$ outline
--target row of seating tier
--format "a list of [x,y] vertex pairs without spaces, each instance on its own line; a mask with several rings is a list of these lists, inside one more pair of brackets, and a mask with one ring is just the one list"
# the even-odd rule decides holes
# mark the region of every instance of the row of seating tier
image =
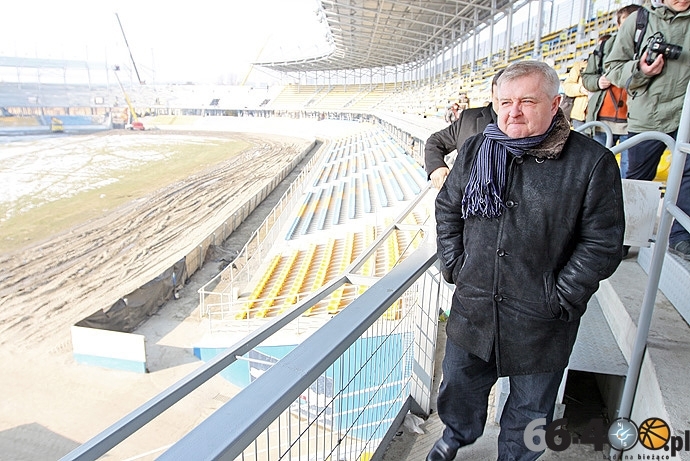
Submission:
[[286,257],[284,262],[281,266],[279,272],[277,269],[273,269],[279,273],[271,277],[271,287],[255,315],[258,318],[264,318],[269,316],[272,306],[274,306],[283,293],[286,287],[286,283],[296,261],[301,251],[294,250]]
[[[311,291],[315,291],[322,287],[326,283],[329,267],[331,263],[331,260],[335,246],[335,239],[329,238],[323,252],[320,256],[315,275],[311,285]],[[313,306],[306,311],[304,315],[308,316],[314,314],[318,305],[317,306]]]
[[287,241],[346,222],[340,219],[346,216],[351,219],[391,206],[395,203],[407,200],[419,193],[426,182],[426,175],[421,167],[409,157],[390,145],[395,142],[378,132],[374,132],[373,136],[364,139],[359,135],[350,137],[346,143],[338,145],[324,156],[327,160],[316,174],[312,185],[313,189],[308,192],[285,238]]
[[[337,274],[342,274],[352,261],[353,259],[354,242],[355,234],[352,232],[348,232],[346,236],[342,252],[338,257],[338,264],[334,265]],[[345,290],[345,284],[334,291],[334,292],[331,296],[327,308],[327,312],[330,314],[336,314],[339,310],[341,306],[341,302],[343,301],[343,294]]]
[[279,254],[274,256],[258,282],[254,287],[242,309],[236,315],[236,319],[244,319],[249,318],[251,310],[255,303],[255,301],[261,298],[264,291],[272,277],[275,269],[279,264],[281,262],[282,256]]
[[[320,288],[335,277],[342,275],[351,262],[363,252],[375,239],[380,230],[374,225],[365,225],[361,232],[348,232],[344,239],[329,239],[326,244],[320,245],[310,243],[305,250],[292,250],[287,254],[274,256],[239,312],[235,315],[235,319],[262,318],[278,315],[294,304],[303,296]],[[365,261],[360,271],[361,276],[381,276],[391,270],[402,255],[400,250],[409,251],[416,247],[415,236],[412,231],[396,229],[388,237],[384,246],[378,249],[377,253]],[[327,299],[309,309],[304,315],[313,315],[320,312],[334,315],[357,295],[365,290],[364,286],[356,287],[346,284],[338,289]],[[396,304],[387,312],[387,318],[398,318],[400,305]],[[412,213],[405,221],[410,224],[415,224],[419,219]],[[391,218],[386,218],[385,223],[386,228],[392,224]]]
[[[374,241],[376,236],[376,230],[375,226],[371,225],[366,225],[364,228],[362,237],[364,249],[368,248]],[[375,261],[375,256],[367,258],[362,265],[360,271],[361,275],[369,277],[374,275],[374,268],[376,260]],[[359,288],[359,294],[363,293],[368,287],[362,284]]]

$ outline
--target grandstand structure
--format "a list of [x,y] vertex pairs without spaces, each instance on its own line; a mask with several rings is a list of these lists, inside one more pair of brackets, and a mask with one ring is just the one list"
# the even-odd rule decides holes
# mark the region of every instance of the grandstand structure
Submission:
[[[614,29],[614,5],[601,12],[585,11],[576,20],[542,34],[528,34],[545,28],[544,2],[539,2],[536,27],[512,25],[510,18],[532,3],[503,1],[439,2],[422,7],[412,2],[322,0],[320,12],[331,28],[334,54],[300,61],[255,63],[282,72],[291,83],[274,87],[239,87],[204,85],[127,85],[127,95],[146,125],[160,128],[189,127],[208,117],[252,117],[333,118],[364,122],[361,133],[327,141],[279,208],[281,217],[266,235],[255,235],[238,259],[201,289],[199,313],[208,323],[214,345],[199,344],[194,352],[210,365],[138,410],[117,427],[111,427],[63,459],[96,459],[137,429],[165,409],[174,394],[192,389],[224,368],[226,377],[247,390],[167,450],[160,459],[187,459],[200,451],[214,459],[231,453],[244,459],[280,459],[297,447],[314,456],[313,443],[327,452],[321,459],[379,459],[408,410],[430,413],[438,307],[447,303],[450,295],[433,266],[433,202],[422,166],[422,148],[428,134],[443,126],[444,108],[463,95],[476,107],[490,100],[490,78],[515,59],[546,59],[562,76],[574,61],[585,58],[601,34]],[[57,118],[65,129],[112,129],[114,114],[126,108],[121,89],[113,85],[81,85],[17,82],[0,84],[0,133],[38,133],[52,128]],[[609,345],[613,363],[599,363],[596,371],[607,385],[619,392],[627,364],[618,346]],[[658,388],[652,408],[674,422],[680,421]],[[626,327],[612,325],[603,335],[630,343]],[[241,421],[228,427],[232,412],[244,404],[252,407]],[[605,294],[590,306],[599,321],[606,316]],[[665,292],[682,316],[686,294]],[[509,23],[503,35],[490,33],[502,19]],[[641,251],[640,264],[650,267],[651,252]],[[373,381],[377,370],[390,370],[389,376]],[[11,67],[33,66],[39,63],[11,61]],[[283,437],[288,440],[288,448],[270,442]],[[270,347],[261,343],[280,329]],[[275,416],[276,400],[288,402]],[[687,268],[677,264],[680,276],[687,280]],[[274,380],[270,396],[259,393]],[[592,363],[584,360],[577,365],[588,371]],[[307,351],[328,351],[315,359]],[[341,389],[333,383],[340,380],[346,383]],[[318,367],[328,361],[328,371]]]
[[[245,331],[249,321],[254,329],[261,324],[260,319],[279,316],[340,275],[377,240],[384,240],[366,259],[355,274],[360,284],[348,284],[334,291],[330,297],[309,308],[303,316],[327,319],[336,314],[377,280],[389,272],[400,260],[415,250],[419,243],[419,227],[428,224],[433,206],[417,206],[396,228],[391,227],[399,214],[427,188],[426,173],[387,132],[380,128],[367,130],[335,141],[325,149],[319,162],[303,181],[302,193],[294,204],[285,208],[294,210],[276,232],[264,240],[274,240],[262,253],[240,256],[252,262],[241,267],[229,266],[201,289],[200,315],[208,318],[213,332],[233,330]],[[397,303],[387,315],[397,317],[401,306]],[[265,247],[259,242],[256,247]]]
[[[266,115],[288,111],[341,111],[360,112],[383,111],[442,117],[447,107],[460,98],[468,98],[470,107],[480,106],[490,99],[489,82],[494,73],[513,61],[523,59],[545,59],[564,77],[573,61],[586,58],[600,35],[615,30],[615,3],[592,5],[578,17],[570,5],[552,5],[548,22],[542,14],[513,24],[513,18],[533,7],[529,2],[492,2],[485,0],[470,6],[459,6],[454,2],[440,2],[430,7],[420,8],[404,3],[363,1],[351,7],[335,2],[323,2],[319,12],[330,25],[335,48],[332,55],[307,60],[284,62],[258,62],[254,65],[281,72],[287,83],[279,85],[260,84],[248,86],[177,84],[144,84],[123,78],[123,86],[138,115],[236,115],[244,111],[260,111]],[[48,117],[55,116],[68,121],[70,115],[93,116],[109,115],[117,118],[127,106],[123,92],[116,82],[114,70],[101,63],[30,58],[0,57],[0,70],[15,70],[17,82],[4,78],[0,85],[0,105],[3,109],[0,126],[49,125]],[[64,76],[63,83],[41,82],[41,69],[60,70]],[[89,84],[73,84],[68,77],[70,72],[86,73]],[[422,39],[407,37],[399,30],[409,30]],[[504,32],[493,33],[503,23]],[[8,115],[23,118],[9,120]]]

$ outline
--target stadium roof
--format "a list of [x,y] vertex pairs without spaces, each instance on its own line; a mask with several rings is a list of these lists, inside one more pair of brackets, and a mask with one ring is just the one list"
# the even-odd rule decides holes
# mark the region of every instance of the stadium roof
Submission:
[[405,1],[389,0],[320,0],[324,11],[316,13],[324,16],[329,25],[331,36],[327,38],[331,43],[333,51],[329,55],[313,58],[280,62],[261,62],[256,64],[283,72],[340,70],[397,66],[424,62],[470,35],[479,26],[487,23],[497,14],[516,4],[514,0],[409,0]]

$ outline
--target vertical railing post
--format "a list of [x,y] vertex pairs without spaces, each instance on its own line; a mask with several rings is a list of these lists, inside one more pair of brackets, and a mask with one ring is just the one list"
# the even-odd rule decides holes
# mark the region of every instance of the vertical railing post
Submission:
[[675,207],[679,192],[685,164],[687,144],[690,138],[690,92],[686,91],[685,99],[676,141],[672,150],[672,158],[658,231],[649,272],[648,282],[644,296],[637,327],[637,332],[618,412],[618,418],[630,418],[635,394],[646,349],[647,341],[664,259],[669,239],[669,235],[673,217],[668,210],[669,205]]

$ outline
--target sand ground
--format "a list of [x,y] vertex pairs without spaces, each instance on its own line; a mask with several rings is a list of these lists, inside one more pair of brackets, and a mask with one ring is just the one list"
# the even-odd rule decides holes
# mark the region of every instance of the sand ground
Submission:
[[288,164],[308,147],[309,142],[248,135],[241,135],[255,145],[249,151],[175,184],[166,184],[164,171],[160,174],[161,187],[155,193],[135,199],[111,213],[85,223],[76,223],[72,229],[37,245],[0,255],[0,265],[3,269],[0,279],[0,345],[1,349],[41,345],[50,349],[64,347],[64,333],[73,324],[100,309],[107,309],[119,299],[157,276],[188,253],[263,186],[268,183]]
[[[187,282],[179,299],[170,301],[135,332],[146,335],[148,374],[137,374],[81,365],[72,360],[69,328],[75,322],[133,290],[169,266],[170,256],[214,227],[214,220],[238,203],[244,202],[261,184],[262,179],[271,177],[310,143],[283,137],[246,134],[247,138],[262,144],[240,160],[213,169],[182,184],[165,185],[152,196],[128,204],[109,216],[77,226],[69,232],[36,246],[0,256],[1,278],[0,297],[0,361],[3,365],[0,384],[0,460],[55,460],[66,454],[201,365],[192,352],[195,341],[207,330],[196,312],[199,300],[197,290],[220,271],[245,242],[300,170],[299,165],[222,246]],[[208,382],[102,458],[122,460],[152,459],[229,399],[238,390],[219,376]],[[258,162],[256,155],[273,157],[273,162]]]

